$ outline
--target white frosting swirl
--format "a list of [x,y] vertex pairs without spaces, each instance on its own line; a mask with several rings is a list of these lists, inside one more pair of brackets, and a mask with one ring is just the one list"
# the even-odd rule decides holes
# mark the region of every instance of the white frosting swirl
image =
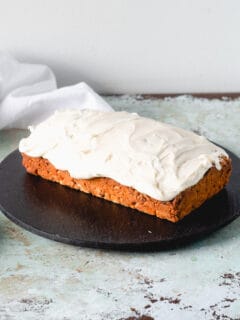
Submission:
[[210,167],[215,166],[219,170],[221,169],[220,158],[224,156],[228,157],[225,151],[211,143],[206,139],[191,132],[154,120],[142,117],[134,113],[120,112],[106,112],[90,110],[67,110],[58,112],[34,128],[30,128],[31,132],[29,137],[20,141],[19,150],[29,156],[36,157],[42,157],[49,160],[57,169],[68,171],[72,177],[87,179],[95,177],[109,177],[124,185],[132,187],[140,192],[162,201],[169,201],[185,189],[198,183]]

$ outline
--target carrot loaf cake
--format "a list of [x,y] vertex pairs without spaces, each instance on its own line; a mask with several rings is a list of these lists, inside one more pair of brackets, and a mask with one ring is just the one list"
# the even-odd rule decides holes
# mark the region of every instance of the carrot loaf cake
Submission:
[[205,138],[189,131],[150,119],[142,117],[135,113],[121,112],[108,112],[89,110],[66,110],[57,112],[49,118],[35,127],[30,127],[31,135],[20,141],[19,149],[22,154],[24,167],[30,173],[61,184],[111,201],[173,222],[177,222],[208,199],[220,191],[228,182],[231,171],[231,161],[224,150],[210,142]]

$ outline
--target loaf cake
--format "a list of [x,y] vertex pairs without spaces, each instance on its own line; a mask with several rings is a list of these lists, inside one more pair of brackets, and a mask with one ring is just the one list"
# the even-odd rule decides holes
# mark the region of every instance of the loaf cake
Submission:
[[93,195],[173,222],[177,222],[219,191],[227,184],[231,173],[231,160],[224,150],[210,142],[205,138],[189,131],[150,119],[142,117],[135,113],[121,112],[109,112],[89,110],[67,110],[59,111],[43,122],[35,127],[30,127],[30,137],[21,140],[19,146],[23,159],[23,165],[29,173]]

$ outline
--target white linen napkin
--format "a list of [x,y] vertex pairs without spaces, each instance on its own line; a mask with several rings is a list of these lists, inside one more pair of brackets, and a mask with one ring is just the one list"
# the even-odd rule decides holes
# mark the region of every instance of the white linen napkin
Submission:
[[81,82],[75,85],[57,89],[55,76],[50,68],[44,65],[21,63],[16,60],[12,57],[6,54],[0,53],[0,129],[19,128],[26,128],[30,125],[35,125],[50,116],[55,110],[72,108],[85,109],[92,109],[109,111],[113,110],[108,103],[104,100],[85,83]]

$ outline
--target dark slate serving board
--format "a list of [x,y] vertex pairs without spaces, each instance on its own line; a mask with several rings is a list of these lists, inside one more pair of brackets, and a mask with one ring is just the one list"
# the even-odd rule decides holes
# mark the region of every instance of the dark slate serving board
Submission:
[[60,185],[26,173],[21,163],[21,154],[16,150],[6,157],[0,165],[0,208],[8,218],[25,229],[44,237],[54,240],[74,245],[98,248],[122,250],[148,251],[172,248],[184,244],[189,243],[210,233],[229,223],[240,215],[240,160],[234,155],[228,151],[233,163],[233,171],[231,179],[227,187],[214,197],[181,221],[176,224],[150,216],[129,208],[124,207]]

